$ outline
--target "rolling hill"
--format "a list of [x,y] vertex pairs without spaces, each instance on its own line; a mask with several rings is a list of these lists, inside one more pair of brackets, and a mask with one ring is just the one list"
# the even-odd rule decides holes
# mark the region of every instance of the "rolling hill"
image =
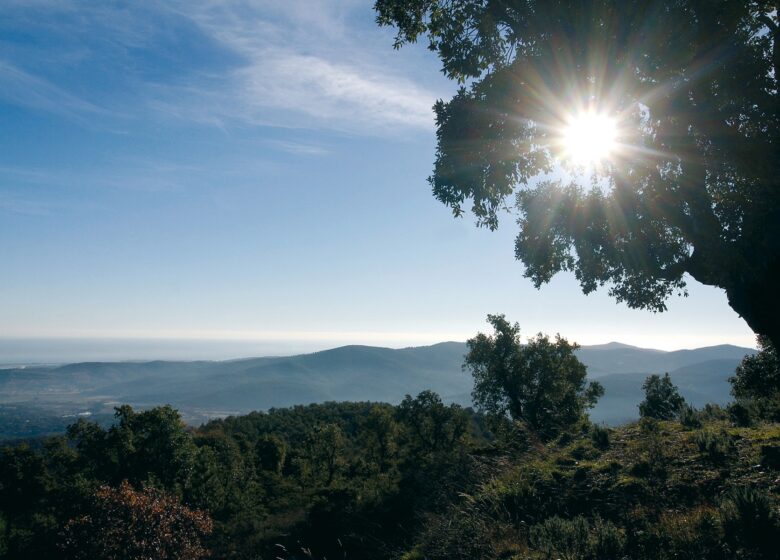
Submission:
[[[179,408],[188,422],[197,423],[211,417],[292,405],[337,400],[398,402],[406,395],[429,389],[436,391],[447,401],[469,404],[471,385],[470,375],[460,369],[466,348],[464,343],[446,342],[430,346],[398,349],[363,346],[346,346],[309,354],[222,361],[85,362],[54,367],[27,367],[0,370],[0,408],[14,411],[13,418],[23,419],[26,409],[38,419],[43,413],[62,419],[63,426],[78,414],[106,415],[117,403],[127,403],[137,407],[147,407],[167,403]],[[639,348],[618,343],[582,347],[578,356],[588,367],[589,375],[604,385],[606,393],[591,415],[595,420],[612,424],[634,419],[641,396],[641,385],[648,374],[669,371],[686,399],[698,406],[708,402],[724,403],[729,400],[728,378],[744,355],[755,350],[728,345],[670,352]]]

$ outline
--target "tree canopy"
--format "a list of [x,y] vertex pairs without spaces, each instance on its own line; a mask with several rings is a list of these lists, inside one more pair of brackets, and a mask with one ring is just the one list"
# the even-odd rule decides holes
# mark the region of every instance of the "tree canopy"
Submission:
[[774,421],[780,421],[780,360],[777,353],[777,349],[767,337],[759,336],[757,340],[759,349],[757,354],[745,356],[740,365],[736,368],[735,375],[729,379],[732,385],[732,393],[739,403],[748,405],[747,411],[753,408],[753,414]]
[[467,342],[468,348],[464,366],[472,372],[475,382],[472,397],[477,407],[488,414],[509,415],[512,419],[522,421],[534,430],[544,436],[554,435],[580,419],[586,409],[592,407],[604,391],[598,382],[586,383],[586,367],[573,352],[580,347],[558,336],[553,341],[545,335],[539,334],[525,345],[521,342],[519,325],[509,323],[503,315],[488,315],[488,321],[494,328],[494,335],[479,334]]
[[[585,294],[607,285],[611,295],[631,307],[663,311],[671,294],[686,294],[686,273],[703,284],[724,288],[731,306],[756,331],[780,345],[780,298],[776,286],[780,271],[780,202],[778,145],[780,56],[777,6],[774,2],[596,0],[577,2],[558,0],[376,0],[377,22],[397,28],[395,47],[427,37],[429,48],[439,55],[445,75],[463,85],[452,99],[435,105],[438,147],[431,183],[434,195],[460,217],[469,206],[480,226],[497,227],[502,209],[514,209],[519,226],[514,253],[537,288],[559,271],[573,271]],[[586,172],[560,159],[562,129],[569,118],[588,111],[614,116],[618,131],[617,148],[608,160]]]
[[673,383],[668,373],[665,373],[663,377],[655,374],[648,376],[643,384],[643,389],[645,393],[645,398],[639,405],[640,415],[644,418],[654,418],[660,420],[670,420],[678,417],[685,404],[685,400],[679,393],[678,389]]

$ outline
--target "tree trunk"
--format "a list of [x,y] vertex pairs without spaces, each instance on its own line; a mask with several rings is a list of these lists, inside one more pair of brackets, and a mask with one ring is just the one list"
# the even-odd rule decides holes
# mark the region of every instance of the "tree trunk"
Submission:
[[776,348],[780,348],[780,259],[776,258],[767,268],[767,273],[760,278],[754,278],[743,280],[727,290],[729,304],[746,322],[755,333],[767,336]]

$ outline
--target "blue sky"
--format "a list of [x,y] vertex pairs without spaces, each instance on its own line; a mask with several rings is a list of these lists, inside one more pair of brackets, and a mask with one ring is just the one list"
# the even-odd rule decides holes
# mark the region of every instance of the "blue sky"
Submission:
[[5,0],[0,15],[0,258],[4,264],[0,290],[0,339],[27,338],[209,340],[215,357],[223,357],[227,342],[244,341],[232,353],[283,353],[357,342],[397,346],[467,338],[483,327],[486,313],[504,312],[528,333],[555,332],[586,344],[616,340],[644,346],[678,348],[721,343],[754,344],[751,332],[729,307],[722,291],[691,284],[689,298],[671,300],[666,314],[629,310],[601,292],[584,297],[572,277],[561,275],[537,292],[522,275],[522,266],[513,259],[514,220],[508,214],[497,233],[476,229],[469,217],[457,220],[431,196],[426,179],[433,165],[435,142],[431,104],[455,90],[440,74],[437,59],[422,46],[392,50],[392,30],[376,28],[370,2],[350,0],[107,2]]

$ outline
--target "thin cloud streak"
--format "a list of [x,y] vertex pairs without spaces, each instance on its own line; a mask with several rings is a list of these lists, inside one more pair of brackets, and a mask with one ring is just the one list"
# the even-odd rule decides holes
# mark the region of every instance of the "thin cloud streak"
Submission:
[[73,95],[51,83],[43,79],[33,75],[5,61],[0,60],[0,99],[15,105],[44,111],[68,118],[83,121],[87,115],[109,116],[114,114],[106,109]]
[[[117,118],[140,121],[158,118],[225,129],[266,126],[293,129],[329,130],[358,135],[387,136],[434,130],[433,104],[442,94],[420,84],[386,61],[394,59],[389,44],[383,42],[376,27],[357,29],[348,20],[371,15],[371,5],[351,0],[331,0],[327,2],[226,0],[175,0],[169,3],[132,4],[122,8],[107,6],[96,7],[77,1],[50,5],[46,2],[11,4],[16,17],[40,29],[52,24],[45,15],[53,11],[62,17],[56,28],[61,35],[59,52],[42,54],[34,48],[15,46],[15,53],[24,53],[25,64],[14,59],[0,58],[0,101],[57,115],[94,128],[96,120],[104,128]],[[70,87],[40,70],[48,67],[55,76],[62,67],[99,68],[112,60],[120,62],[122,91],[104,91],[86,86],[87,98],[70,93]],[[167,49],[167,56],[178,62],[169,73],[143,75],[136,69],[143,66],[142,53],[155,48]],[[214,47],[210,50],[224,59],[222,64],[200,62],[199,51],[187,57],[189,41]],[[165,22],[165,28],[174,30],[164,37],[153,22]]]
[[194,22],[211,38],[240,56],[246,62],[223,76],[201,76],[190,84],[159,90],[165,94],[153,101],[154,107],[170,115],[223,126],[235,122],[253,125],[293,128],[321,128],[361,134],[396,134],[401,130],[432,130],[434,123],[432,107],[438,95],[404,77],[395,75],[383,64],[366,54],[358,38],[343,36],[342,23],[344,7],[338,9],[306,6],[309,17],[299,17],[305,11],[300,3],[292,2],[286,9],[269,7],[283,22],[266,20],[255,5],[239,2],[217,7],[210,3],[189,4],[179,12]]

